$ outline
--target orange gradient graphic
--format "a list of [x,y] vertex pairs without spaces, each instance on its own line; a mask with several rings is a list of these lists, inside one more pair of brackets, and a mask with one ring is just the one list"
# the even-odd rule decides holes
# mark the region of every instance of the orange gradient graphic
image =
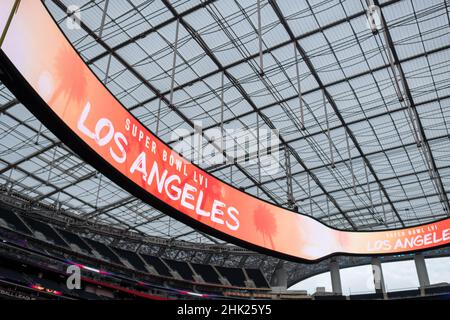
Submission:
[[[441,246],[450,243],[450,219],[416,227],[390,231],[364,232],[352,232],[333,229],[310,217],[281,208],[242,192],[216,178],[182,158],[156,137],[125,109],[94,75],[65,37],[41,1],[35,0],[22,1],[7,33],[1,49],[20,74],[54,113],[54,118],[60,120],[93,151],[99,155],[115,169],[117,174],[121,174],[147,193],[172,207],[178,216],[189,217],[188,221],[199,222],[218,235],[226,235],[250,245],[289,257],[307,260],[317,260],[336,253],[353,254],[384,254],[406,252]],[[12,4],[11,0],[0,0],[0,27],[2,27]],[[26,105],[31,110],[36,106]]]

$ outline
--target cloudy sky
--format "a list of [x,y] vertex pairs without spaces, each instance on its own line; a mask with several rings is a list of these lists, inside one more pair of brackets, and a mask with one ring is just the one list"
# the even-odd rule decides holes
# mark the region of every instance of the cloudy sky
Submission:
[[[382,263],[382,268],[386,286],[388,291],[404,290],[418,288],[419,284],[413,260],[407,261],[387,263]],[[372,270],[370,265],[343,269],[341,271],[341,278],[343,293],[346,295],[374,292],[374,287],[372,275]],[[450,257],[440,258],[426,259],[426,263],[430,280],[431,283],[450,282]],[[331,281],[329,272],[307,279],[291,287],[290,290],[306,290],[311,294],[315,292],[317,287],[325,287],[327,292],[331,292]]]

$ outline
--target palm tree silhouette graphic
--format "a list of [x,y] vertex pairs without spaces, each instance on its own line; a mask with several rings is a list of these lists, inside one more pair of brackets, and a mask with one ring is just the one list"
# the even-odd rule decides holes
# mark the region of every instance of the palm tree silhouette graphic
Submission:
[[274,249],[273,237],[277,232],[277,227],[275,218],[270,209],[267,205],[263,204],[259,204],[253,212],[253,216],[255,227],[258,232],[262,233],[263,237],[264,245],[266,244],[266,238],[269,240],[271,249]]
[[74,59],[73,58],[74,53],[70,48],[62,47],[59,51],[55,59],[54,66],[54,77],[56,84],[52,98],[48,102],[49,106],[62,107],[62,116],[64,116],[70,102],[75,102],[76,104],[85,103],[87,91],[86,66],[79,56]]

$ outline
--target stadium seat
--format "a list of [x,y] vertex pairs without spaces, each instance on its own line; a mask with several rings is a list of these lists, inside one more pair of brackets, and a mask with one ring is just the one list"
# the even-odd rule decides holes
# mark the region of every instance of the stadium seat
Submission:
[[148,272],[148,271],[145,266],[145,264],[138,255],[134,252],[117,248],[112,248],[121,258],[125,259],[137,270],[144,272]]
[[168,277],[172,277],[172,276],[169,269],[158,257],[150,256],[145,254],[141,254],[142,257],[148,265],[152,266],[160,275]]
[[14,282],[17,283],[26,284],[27,282],[25,278],[21,273],[14,270],[9,269],[11,268],[0,267],[0,279],[1,279]]
[[117,264],[122,264],[120,260],[117,256],[108,246],[104,244],[87,238],[83,238],[83,240],[87,242],[90,246],[105,258],[110,261]]
[[241,287],[246,287],[245,283],[246,279],[245,275],[242,269],[238,268],[228,268],[219,266],[215,268],[224,276],[224,277],[228,279],[231,284],[231,285]]
[[48,241],[50,241],[57,245],[68,248],[68,246],[66,242],[61,238],[51,226],[45,223],[36,220],[31,218],[22,216],[22,219],[35,231],[42,233]]
[[86,253],[91,254],[92,250],[81,237],[71,232],[69,232],[63,229],[57,229],[61,236],[65,238],[66,241],[70,244],[74,244],[78,248],[82,250]]
[[420,290],[418,289],[413,289],[411,290],[393,291],[387,293],[388,298],[398,298],[415,297],[420,296]]
[[199,274],[207,283],[220,284],[221,284],[219,277],[215,270],[209,265],[201,264],[191,263],[191,265],[197,274]]
[[263,288],[268,288],[270,287],[266,279],[262,273],[259,269],[245,269],[248,276],[251,280],[255,283],[256,287]]
[[425,288],[425,293],[428,294],[435,294],[450,293],[450,285],[446,284],[448,285],[430,286]]
[[186,280],[192,281],[194,280],[193,275],[193,273],[189,266],[186,262],[172,260],[164,259],[166,263],[170,266],[171,269],[178,272],[178,273],[182,278]]
[[22,221],[14,212],[0,208],[0,218],[2,218],[8,225],[11,229],[16,230],[23,233],[28,235],[32,235],[32,232]]

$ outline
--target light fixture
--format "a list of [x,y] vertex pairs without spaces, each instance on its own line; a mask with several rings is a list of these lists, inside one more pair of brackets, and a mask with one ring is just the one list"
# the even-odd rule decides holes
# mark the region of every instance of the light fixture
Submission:
[[367,10],[367,17],[370,29],[374,35],[378,34],[378,32],[381,28],[382,25],[381,20],[380,9],[377,5],[373,4],[370,4]]

